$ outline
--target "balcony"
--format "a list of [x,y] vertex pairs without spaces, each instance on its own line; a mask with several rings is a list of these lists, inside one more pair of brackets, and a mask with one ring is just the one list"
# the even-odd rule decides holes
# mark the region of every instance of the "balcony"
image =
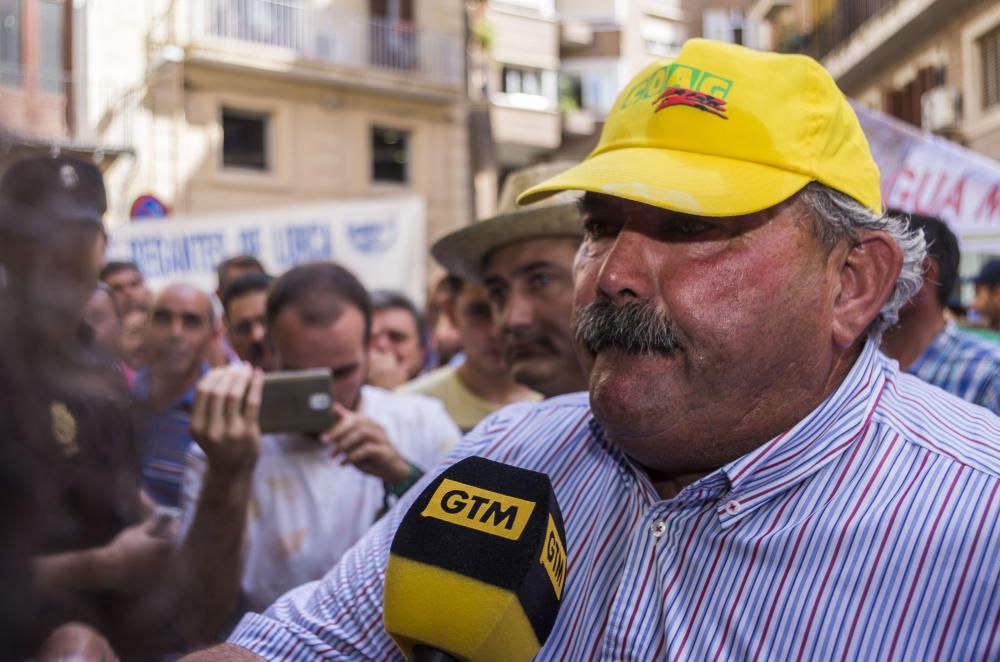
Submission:
[[796,49],[821,60],[845,91],[850,93],[902,56],[917,43],[939,30],[949,19],[974,0],[839,0],[826,15],[817,15],[813,30],[796,43]]
[[[189,58],[268,68],[295,70],[295,65],[330,65],[364,74],[374,70],[409,82],[447,87],[454,91],[463,86],[464,45],[462,36],[417,28],[409,22],[392,22],[330,7],[313,7],[290,0],[210,0],[190,2],[192,47],[187,50]],[[242,56],[249,53],[253,54],[252,60]]]
[[63,72],[44,73],[6,66],[0,68],[0,125],[5,133],[0,143],[0,152],[17,153],[47,150],[111,159],[120,154],[133,152],[133,131],[141,103],[140,92],[110,85],[79,82]]
[[490,116],[494,142],[500,146],[509,145],[544,150],[551,150],[557,148],[561,141],[562,125],[560,112],[553,110],[534,109],[494,103],[490,108]]
[[843,45],[854,37],[857,30],[866,23],[899,4],[901,0],[864,0],[860,2],[849,0],[845,1],[841,0],[835,4],[827,16],[818,16],[814,27],[806,40],[806,53],[817,59],[822,59],[835,49]]

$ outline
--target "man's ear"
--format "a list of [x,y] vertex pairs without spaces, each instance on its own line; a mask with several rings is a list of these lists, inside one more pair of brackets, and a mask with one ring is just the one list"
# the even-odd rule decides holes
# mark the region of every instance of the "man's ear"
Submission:
[[900,246],[883,231],[862,232],[858,241],[849,246],[843,257],[839,272],[840,291],[835,300],[833,312],[833,340],[839,348],[846,349],[858,339],[878,313],[891,294],[902,268],[903,256]]
[[442,304],[442,311],[445,316],[453,327],[457,327],[456,321],[457,309],[457,300],[461,292],[455,293],[457,294],[447,296]]

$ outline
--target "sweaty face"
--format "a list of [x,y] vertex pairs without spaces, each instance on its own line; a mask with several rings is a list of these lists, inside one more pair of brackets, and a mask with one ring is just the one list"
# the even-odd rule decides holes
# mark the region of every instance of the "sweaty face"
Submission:
[[471,282],[465,282],[451,306],[451,318],[459,334],[467,361],[474,364],[480,371],[501,377],[507,374],[501,350],[498,333],[494,324],[486,289]]
[[499,248],[489,255],[484,271],[484,280],[496,323],[500,332],[503,355],[511,375],[516,381],[542,393],[547,397],[586,389],[586,384],[576,356],[570,325],[573,296],[572,263],[580,241],[570,237],[551,237],[522,241]]
[[125,269],[108,276],[105,281],[115,294],[119,306],[122,311],[128,311],[134,309],[147,309],[152,299],[152,294],[145,284],[142,274],[135,270]]
[[276,368],[280,370],[298,370],[322,368],[331,368],[333,379],[333,398],[348,409],[356,409],[360,401],[361,388],[367,375],[364,317],[358,309],[346,305],[338,318],[327,324],[305,324],[296,306],[287,306],[279,312],[272,325],[270,331],[275,357]]
[[587,194],[583,204],[586,235],[575,264],[576,289],[573,315],[581,361],[588,376],[593,411],[614,441],[645,466],[671,474],[694,473],[712,470],[788,428],[821,400],[832,362],[831,309],[838,276],[828,252],[816,239],[796,203],[787,203],[755,215],[731,218],[692,217],[621,199]]
[[176,378],[194,374],[199,370],[214,336],[211,319],[211,306],[208,295],[194,287],[186,285],[172,285],[162,291],[154,302],[148,317],[144,341],[146,358],[153,373]]
[[226,311],[226,324],[227,338],[232,348],[241,359],[265,370],[271,369],[271,356],[266,340],[266,291],[261,290],[233,298],[229,301]]
[[409,378],[413,378],[422,370],[426,356],[422,346],[416,322],[410,312],[401,308],[388,308],[373,312],[371,342],[373,347],[382,351],[392,353],[405,368]]

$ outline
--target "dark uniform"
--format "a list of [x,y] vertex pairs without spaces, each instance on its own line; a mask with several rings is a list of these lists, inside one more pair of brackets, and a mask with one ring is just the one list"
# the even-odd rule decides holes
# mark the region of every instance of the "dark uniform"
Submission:
[[126,389],[114,366],[94,358],[72,333],[58,327],[73,323],[74,307],[81,293],[93,291],[95,274],[87,272],[86,258],[72,252],[83,251],[103,234],[102,216],[107,204],[101,174],[93,164],[73,159],[31,158],[15,163],[0,181],[0,256],[5,274],[0,300],[0,521],[3,545],[0,566],[0,649],[29,656],[54,627],[71,620],[89,623],[106,635],[117,649],[127,633],[117,633],[121,600],[99,592],[65,591],[57,595],[31,596],[28,579],[31,557],[105,546],[126,527],[142,520],[138,465]]

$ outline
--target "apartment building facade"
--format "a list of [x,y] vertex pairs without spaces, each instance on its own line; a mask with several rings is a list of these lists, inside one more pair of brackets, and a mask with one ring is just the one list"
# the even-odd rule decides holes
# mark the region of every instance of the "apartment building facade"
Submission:
[[771,24],[773,39],[771,49],[804,52],[821,60],[847,94],[869,108],[877,109],[922,129],[934,132],[994,159],[1000,159],[1000,4],[990,0],[775,0],[755,0],[749,12]]
[[582,158],[595,146],[605,117],[621,87],[650,60],[674,55],[686,37],[686,26],[680,0],[488,0],[470,3],[469,93],[472,110],[472,158],[475,174],[477,215],[484,218],[495,211],[498,186],[509,171],[535,162]]
[[[109,0],[0,0],[0,31],[16,24],[19,43],[13,44],[6,31],[0,37],[0,52],[24,78],[38,80],[11,93],[13,75],[0,73],[0,121],[6,130],[7,157],[27,150],[74,151],[104,159],[110,199],[109,224],[127,223],[137,200],[155,198],[172,216],[268,209],[320,201],[414,195],[425,201],[428,241],[467,223],[471,216],[465,83],[465,13],[461,3],[410,0]],[[52,33],[38,32],[58,8],[62,49],[48,53]],[[42,94],[53,71],[62,82],[62,98]]]

